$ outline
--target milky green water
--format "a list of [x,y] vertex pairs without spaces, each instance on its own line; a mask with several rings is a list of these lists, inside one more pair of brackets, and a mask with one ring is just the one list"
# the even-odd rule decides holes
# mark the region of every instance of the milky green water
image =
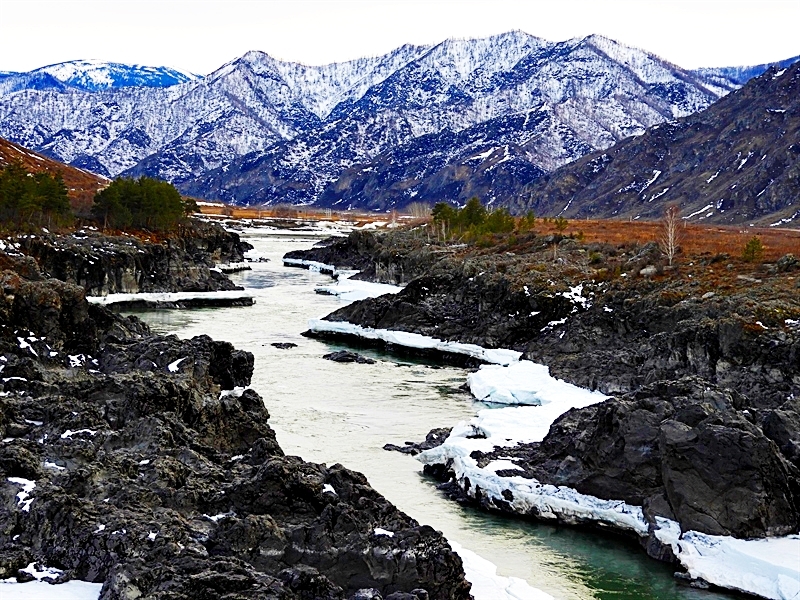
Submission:
[[[255,354],[255,372],[251,386],[262,396],[271,416],[271,423],[285,452],[314,462],[339,463],[365,474],[374,488],[407,513],[496,564],[501,575],[518,577],[560,599],[647,599],[717,600],[734,596],[697,590],[676,583],[670,567],[647,558],[634,542],[611,535],[496,516],[463,507],[444,498],[431,480],[421,475],[421,465],[411,457],[381,449],[384,444],[423,440],[428,430],[468,419],[482,406],[460,389],[467,375],[462,368],[414,363],[374,351],[358,350],[378,360],[375,365],[341,364],[321,359],[323,354],[344,347],[300,336],[310,318],[322,317],[343,304],[338,298],[314,293],[314,285],[331,282],[329,277],[301,269],[282,267],[281,257],[287,250],[311,247],[313,239],[261,236],[246,238],[271,259],[268,263],[253,263],[253,270],[231,276],[235,281],[253,291],[257,303],[251,307],[136,312],[156,331],[186,337],[202,334],[228,341]],[[298,347],[282,351],[269,345],[273,342],[294,342]]]

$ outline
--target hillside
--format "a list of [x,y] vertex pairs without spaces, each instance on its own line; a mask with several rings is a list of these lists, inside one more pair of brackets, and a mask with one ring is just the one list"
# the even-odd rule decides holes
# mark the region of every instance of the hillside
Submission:
[[73,209],[79,209],[87,207],[92,203],[95,193],[107,185],[108,180],[86,171],[56,161],[40,154],[24,148],[7,140],[0,138],[0,168],[13,162],[19,162],[31,173],[46,172],[52,174],[60,173],[65,182]]
[[777,226],[798,225],[800,214],[800,62],[780,70],[773,68],[701,113],[652,127],[641,136],[629,138],[605,151],[592,153],[531,183],[519,192],[510,204],[517,211],[533,210],[540,215],[559,215],[569,218],[608,218],[651,219],[660,217],[666,204],[678,204],[685,219],[715,223],[751,223]]

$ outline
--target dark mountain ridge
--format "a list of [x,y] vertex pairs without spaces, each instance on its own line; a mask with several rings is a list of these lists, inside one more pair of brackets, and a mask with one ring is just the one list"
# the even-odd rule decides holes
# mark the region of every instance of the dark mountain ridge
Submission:
[[541,215],[558,215],[568,218],[608,218],[653,219],[661,216],[665,205],[677,203],[686,219],[723,223],[753,223],[777,226],[795,223],[800,212],[800,62],[779,70],[774,67],[701,113],[652,127],[641,136],[631,137],[604,151],[590,154],[528,184],[508,204],[518,212],[532,210]]

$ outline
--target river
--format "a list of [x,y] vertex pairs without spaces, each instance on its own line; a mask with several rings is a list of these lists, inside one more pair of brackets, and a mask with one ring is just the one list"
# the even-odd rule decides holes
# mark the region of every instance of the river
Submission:
[[[721,600],[733,596],[690,588],[675,581],[670,567],[647,558],[634,542],[613,535],[501,517],[466,508],[444,498],[431,479],[422,476],[420,464],[411,457],[381,449],[386,442],[401,445],[406,440],[421,441],[432,427],[450,426],[473,415],[483,406],[459,388],[467,378],[465,369],[414,362],[375,351],[358,350],[378,361],[373,365],[336,363],[321,359],[323,354],[344,346],[301,337],[309,318],[321,317],[342,305],[342,299],[314,293],[315,285],[331,283],[329,276],[282,265],[281,256],[289,250],[310,247],[316,239],[252,232],[242,236],[271,261],[252,264],[252,270],[230,276],[255,294],[255,306],[178,311],[148,311],[135,313],[149,323],[154,331],[188,337],[205,333],[255,354],[255,371],[251,387],[261,394],[271,415],[271,424],[284,451],[314,462],[339,463],[365,474],[372,486],[402,510],[497,565],[499,575],[518,577],[559,599],[642,599]],[[298,347],[282,350],[271,346],[275,342],[293,342]]]

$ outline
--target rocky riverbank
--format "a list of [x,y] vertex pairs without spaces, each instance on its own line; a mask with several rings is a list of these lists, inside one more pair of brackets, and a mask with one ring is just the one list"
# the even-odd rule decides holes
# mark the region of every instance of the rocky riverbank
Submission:
[[0,468],[0,578],[31,579],[23,569],[32,563],[51,568],[55,584],[73,579],[102,583],[101,600],[144,598],[321,598],[466,599],[470,596],[460,560],[440,534],[400,512],[370,487],[364,477],[339,465],[317,465],[284,455],[277,443],[261,398],[247,387],[253,370],[253,355],[202,335],[189,340],[154,335],[136,318],[122,318],[97,305],[86,303],[84,287],[46,277],[31,256],[0,254],[3,292],[0,296],[0,361],[2,370]]
[[[771,264],[752,264],[724,255],[683,256],[677,268],[667,268],[655,244],[583,244],[574,238],[529,235],[521,240],[490,249],[427,246],[427,255],[440,257],[397,294],[356,302],[324,317],[332,325],[320,328],[327,337],[344,322],[369,330],[401,331],[439,340],[518,350],[526,360],[546,364],[553,376],[615,397],[569,410],[553,422],[548,434],[528,443],[496,430],[497,438],[513,438],[511,442],[487,440],[482,449],[474,450],[454,444],[441,463],[429,458],[429,471],[445,479],[454,478],[459,497],[488,509],[576,524],[597,524],[628,530],[613,518],[597,517],[599,509],[543,509],[539,500],[517,499],[513,490],[558,486],[601,501],[617,501],[642,513],[629,526],[653,557],[675,561],[671,538],[656,526],[657,518],[676,523],[681,532],[745,539],[797,533],[800,522],[800,360],[800,303],[797,299],[800,268],[791,254]],[[479,423],[461,435],[483,438]],[[473,480],[479,474],[491,480],[490,490]],[[385,252],[384,241],[371,244]],[[400,247],[398,255],[412,254]]]
[[240,289],[235,286],[224,273],[214,268],[217,263],[240,263],[245,260],[243,254],[251,246],[240,240],[238,234],[227,231],[218,225],[193,219],[175,233],[160,240],[153,240],[126,234],[106,235],[91,227],[80,229],[68,235],[57,235],[46,232],[9,238],[4,245],[35,258],[43,272],[54,278],[84,287],[86,294],[100,296],[123,293],[184,292],[202,292]]

